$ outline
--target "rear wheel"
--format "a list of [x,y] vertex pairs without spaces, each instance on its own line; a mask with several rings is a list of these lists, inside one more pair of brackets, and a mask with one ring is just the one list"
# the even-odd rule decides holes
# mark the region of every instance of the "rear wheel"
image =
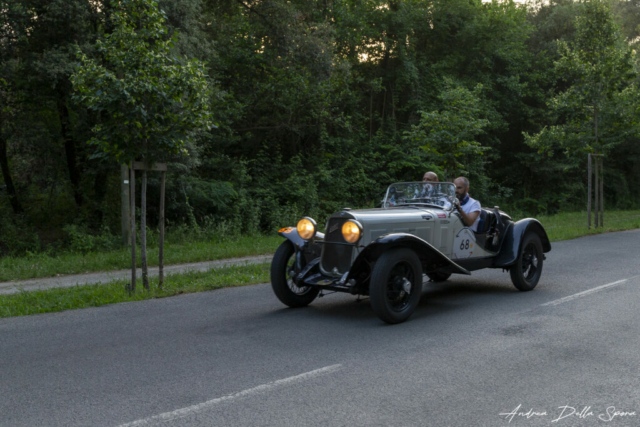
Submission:
[[422,267],[418,256],[412,251],[408,249],[393,249],[382,254],[376,263],[373,269],[370,282],[370,301],[373,311],[384,321],[391,324],[399,323],[406,320],[412,315],[419,303],[422,287]]
[[536,233],[529,233],[524,238],[521,251],[515,264],[510,269],[510,274],[512,282],[517,289],[521,291],[529,291],[534,289],[538,282],[541,276],[543,265],[543,255],[541,239]]
[[427,276],[434,282],[442,282],[447,280],[451,275],[451,273],[432,272],[434,273],[427,273]]
[[271,282],[273,290],[280,301],[290,307],[302,307],[308,305],[317,297],[319,290],[308,286],[298,287],[294,282],[292,278],[297,273],[295,263],[295,250],[292,243],[286,239],[278,248],[273,258],[271,265]]

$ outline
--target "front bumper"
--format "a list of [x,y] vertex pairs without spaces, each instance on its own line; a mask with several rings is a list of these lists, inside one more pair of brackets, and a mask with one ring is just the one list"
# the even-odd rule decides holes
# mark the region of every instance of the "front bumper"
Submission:
[[352,280],[347,281],[348,273],[350,272],[347,272],[340,277],[330,277],[320,272],[319,266],[320,258],[316,258],[308,264],[303,269],[294,279],[294,281],[299,287],[306,286],[311,286],[324,289],[341,292],[345,292],[353,294],[357,294],[356,286],[356,282]]

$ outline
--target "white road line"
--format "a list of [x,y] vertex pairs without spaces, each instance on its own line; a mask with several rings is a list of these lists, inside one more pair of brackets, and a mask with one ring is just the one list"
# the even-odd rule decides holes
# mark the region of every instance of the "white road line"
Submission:
[[121,425],[118,427],[124,427],[143,426],[155,421],[164,422],[187,416],[200,411],[208,409],[220,403],[232,400],[237,398],[244,397],[267,391],[282,386],[311,379],[320,375],[331,373],[341,369],[342,364],[337,364],[275,381],[218,398],[184,408],[169,412],[164,413]]
[[634,276],[629,278],[620,280],[607,284],[603,285],[565,297],[542,304],[539,306],[553,306],[561,304],[584,296],[601,291],[605,289],[625,283],[630,280],[636,278],[640,276]]

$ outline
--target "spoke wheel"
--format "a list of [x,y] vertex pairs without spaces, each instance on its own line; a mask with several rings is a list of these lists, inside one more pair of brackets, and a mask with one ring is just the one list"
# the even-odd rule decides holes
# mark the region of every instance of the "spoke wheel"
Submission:
[[308,286],[299,287],[293,280],[296,274],[295,250],[292,243],[287,240],[281,244],[274,255],[271,265],[271,282],[273,290],[279,300],[290,307],[302,307],[308,305],[317,297],[319,290]]
[[543,257],[542,244],[539,236],[533,232],[526,235],[521,247],[521,252],[515,264],[510,269],[510,273],[512,282],[517,289],[521,291],[529,291],[535,288],[541,276],[543,264]]
[[402,322],[408,319],[415,310],[420,300],[422,287],[422,269],[420,261],[416,254],[408,249],[394,249],[382,254],[374,266],[370,283],[370,300],[373,310],[383,321],[393,324]]

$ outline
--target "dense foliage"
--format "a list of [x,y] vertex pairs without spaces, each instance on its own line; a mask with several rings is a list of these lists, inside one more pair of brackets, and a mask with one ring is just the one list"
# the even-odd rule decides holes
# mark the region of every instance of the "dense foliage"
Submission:
[[[137,40],[140,60],[160,55],[165,63],[206,79],[212,94],[173,93],[166,81],[167,103],[181,99],[197,108],[206,94],[208,104],[193,120],[202,121],[209,109],[218,128],[189,136],[189,158],[171,163],[167,187],[167,218],[172,224],[217,224],[228,233],[266,231],[290,224],[303,214],[322,219],[327,212],[346,206],[376,206],[385,187],[392,181],[420,179],[426,170],[435,170],[443,181],[462,173],[470,178],[472,195],[486,205],[496,204],[532,214],[581,209],[586,205],[586,152],[605,152],[605,206],[626,209],[639,205],[638,130],[638,42],[640,38],[640,0],[540,0],[524,4],[511,1],[448,0],[158,0],[164,39],[148,43],[133,27],[127,37]],[[101,155],[105,142],[122,147],[128,143],[120,134],[103,132],[114,113],[133,117],[129,124],[137,127],[136,103],[113,109],[130,92],[119,85],[117,43],[109,44],[126,1],[90,0],[0,0],[0,252],[35,251],[50,243],[61,245],[74,233],[101,235],[119,232],[120,171],[116,161]],[[88,104],[83,90],[74,90],[71,80],[79,65],[78,51],[83,62],[114,73],[99,95],[105,102]],[[157,205],[160,185],[150,177],[150,209]],[[152,97],[144,111],[162,111],[162,98]],[[181,148],[180,138],[168,134],[161,142]],[[132,51],[121,51],[122,57],[135,60]]]

